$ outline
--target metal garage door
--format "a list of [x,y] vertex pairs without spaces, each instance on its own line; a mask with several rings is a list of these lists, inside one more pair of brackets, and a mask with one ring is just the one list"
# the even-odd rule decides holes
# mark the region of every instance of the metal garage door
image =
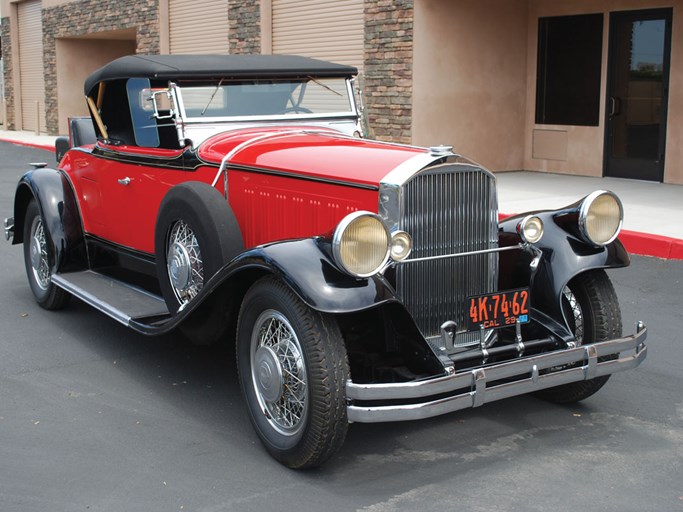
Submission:
[[307,56],[355,66],[361,69],[363,64],[364,30],[363,0],[272,0],[272,49],[274,54],[291,54]]
[[22,130],[35,130],[39,122],[41,132],[46,132],[45,103],[45,85],[43,59],[41,0],[32,0],[18,4],[19,50],[19,66],[21,90]]
[[229,53],[228,32],[228,2],[224,0],[210,0],[199,2],[192,0],[169,0],[169,18],[170,54],[199,54],[203,53],[224,54]]

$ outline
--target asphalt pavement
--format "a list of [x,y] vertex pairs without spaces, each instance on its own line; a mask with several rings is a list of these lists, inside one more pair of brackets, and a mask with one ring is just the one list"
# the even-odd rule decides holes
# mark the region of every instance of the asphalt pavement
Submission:
[[[419,422],[351,425],[345,446],[323,468],[311,471],[291,471],[278,464],[264,451],[249,423],[236,378],[232,352],[193,347],[178,334],[149,338],[131,331],[75,299],[63,312],[43,311],[33,300],[24,272],[22,247],[1,243],[0,290],[0,510],[6,512],[81,511],[126,512],[295,510],[300,511],[430,511],[459,510],[471,512],[683,511],[683,360],[681,295],[683,262],[635,256],[630,267],[609,272],[621,303],[625,332],[631,332],[637,319],[649,324],[648,357],[638,369],[614,375],[599,393],[580,404],[559,407],[526,395]],[[0,143],[0,212],[10,212],[21,162],[48,159],[41,150]]]

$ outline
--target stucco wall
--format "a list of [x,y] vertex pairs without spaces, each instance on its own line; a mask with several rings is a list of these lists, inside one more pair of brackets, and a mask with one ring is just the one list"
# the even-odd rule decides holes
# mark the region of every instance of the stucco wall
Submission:
[[[528,27],[528,60],[530,64],[527,75],[527,106],[524,130],[525,140],[524,168],[528,170],[541,170],[559,173],[603,176],[605,125],[605,104],[607,92],[607,74],[609,35],[609,12],[673,7],[673,21],[670,84],[664,178],[664,182],[683,184],[683,149],[679,143],[683,138],[683,0],[662,1],[640,0],[604,0],[600,2],[589,0],[574,0],[570,2],[550,2],[543,0],[529,0]],[[537,34],[539,17],[579,14],[601,12],[604,16],[600,111],[600,122],[598,127],[535,125],[535,114]],[[548,141],[556,147],[565,145],[566,159],[556,158],[560,155],[544,144]],[[554,156],[554,158],[533,158],[537,156]]]
[[527,25],[526,3],[506,0],[423,0],[415,4],[413,120],[413,142],[422,145],[449,144],[454,146],[455,151],[467,156],[494,170],[518,170],[523,168],[524,116],[526,105]]
[[108,62],[122,56],[134,54],[136,50],[135,33],[132,40],[120,39],[69,39],[61,38],[56,40],[57,99],[59,107],[58,134],[68,134],[68,116],[89,115],[83,88],[83,84],[87,76],[94,70]]

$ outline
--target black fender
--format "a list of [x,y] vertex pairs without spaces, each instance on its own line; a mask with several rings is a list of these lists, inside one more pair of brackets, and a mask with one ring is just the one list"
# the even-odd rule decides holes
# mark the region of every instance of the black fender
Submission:
[[391,285],[381,274],[366,278],[356,278],[341,271],[333,261],[329,242],[321,238],[314,238],[280,242],[253,248],[239,255],[225,270],[233,273],[256,268],[275,274],[292,289],[303,302],[313,309],[325,313],[347,313],[359,311],[388,302],[399,301]]
[[517,225],[526,215],[536,215],[542,219],[544,226],[543,238],[528,251],[531,253],[536,252],[539,257],[537,268],[531,272],[531,290],[534,307],[542,311],[558,321],[564,323],[561,307],[561,298],[562,290],[573,277],[588,270],[627,267],[630,263],[630,258],[622,243],[618,239],[604,246],[595,246],[587,243],[579,236],[578,225],[572,217],[575,210],[575,204],[562,210],[530,212],[505,219],[499,223],[500,239],[505,239],[505,245],[511,245],[510,240],[514,239],[515,243],[521,242],[517,230]]
[[153,325],[133,320],[129,326],[142,333],[156,335],[168,332],[193,316],[201,316],[218,301],[229,303],[232,311],[224,312],[226,321],[234,321],[242,298],[252,284],[265,275],[276,275],[308,306],[322,313],[337,314],[358,312],[388,303],[397,303],[403,307],[390,283],[380,274],[365,279],[355,278],[339,270],[332,260],[329,241],[319,238],[283,241],[256,247],[244,251],[223,267],[206,282],[197,296],[168,320]]
[[20,179],[15,193],[14,210],[15,227],[12,244],[23,243],[24,222],[27,205],[33,198],[37,201],[47,229],[48,242],[52,244],[54,251],[54,261],[50,262],[52,273],[87,268],[87,256],[83,229],[75,194],[70,181],[62,171],[46,168],[38,168],[26,172]]

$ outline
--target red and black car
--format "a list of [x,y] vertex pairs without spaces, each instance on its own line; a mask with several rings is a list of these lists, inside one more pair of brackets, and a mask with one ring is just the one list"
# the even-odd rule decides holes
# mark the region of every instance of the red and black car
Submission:
[[629,265],[629,256],[617,238],[624,214],[618,197],[600,190],[563,209],[527,213],[499,222],[494,175],[446,146],[423,148],[364,139],[355,68],[294,56],[136,56],[118,58],[86,79],[85,94],[91,117],[71,119],[70,138],[58,140],[56,169],[38,166],[25,173],[17,187],[13,217],[5,219],[5,233],[16,244],[23,243],[28,282],[38,303],[46,309],[61,309],[73,295],[133,329],[150,336],[178,329],[196,343],[236,342],[238,374],[252,422],[268,451],[283,464],[298,468],[320,465],[343,444],[349,422],[413,421],[532,391],[554,402],[580,401],[596,392],[612,373],[637,366],[646,357],[645,326],[639,323],[635,334],[623,337],[619,303],[605,270]]

